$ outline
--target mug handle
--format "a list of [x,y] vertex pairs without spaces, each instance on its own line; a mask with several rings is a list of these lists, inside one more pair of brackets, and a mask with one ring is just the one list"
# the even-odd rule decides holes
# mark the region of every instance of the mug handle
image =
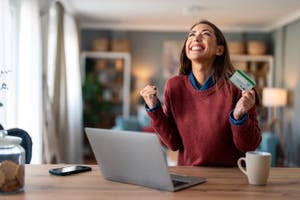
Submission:
[[247,176],[247,172],[245,168],[241,165],[241,164],[243,160],[246,164],[246,161],[244,157],[240,158],[239,158],[237,163],[240,170]]

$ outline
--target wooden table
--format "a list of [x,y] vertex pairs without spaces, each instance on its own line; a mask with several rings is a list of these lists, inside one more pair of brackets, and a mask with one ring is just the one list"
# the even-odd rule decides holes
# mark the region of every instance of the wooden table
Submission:
[[97,165],[92,165],[93,171],[64,177],[49,175],[48,170],[55,167],[59,167],[62,165],[26,165],[25,188],[24,192],[12,195],[0,195],[0,200],[9,200],[13,199],[20,200],[48,200],[53,199],[58,200],[62,199],[65,200],[69,199],[76,200],[88,200],[92,199],[103,200],[109,199],[110,200],[146,200],[180,199],[184,200],[195,199],[214,199],[231,199],[235,199],[244,200],[248,199],[255,200],[268,199],[272,200],[281,199],[300,199],[300,168],[272,168],[267,186],[255,186],[249,185],[245,176],[240,172],[238,168],[220,168],[198,167],[171,167],[169,171],[190,175],[203,177],[207,178],[207,182],[187,189],[176,192],[168,192],[151,189],[139,186],[107,181],[102,178],[101,173]]

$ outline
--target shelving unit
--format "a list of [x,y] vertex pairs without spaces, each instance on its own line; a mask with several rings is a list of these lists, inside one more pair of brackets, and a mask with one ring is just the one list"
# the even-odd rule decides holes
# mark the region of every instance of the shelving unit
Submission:
[[[124,118],[128,118],[130,114],[130,101],[131,57],[129,53],[123,52],[115,52],[85,51],[81,53],[81,68],[83,92],[84,110],[84,126],[87,126],[97,128],[112,128],[115,124],[116,117],[121,115]],[[96,162],[89,143],[85,135],[84,136],[84,159],[86,163],[95,164]]]
[[[255,79],[256,78],[254,72],[260,69],[257,69],[258,68],[263,66],[256,66],[259,64],[265,65],[265,69],[261,69],[262,70],[264,74],[260,74],[261,76],[265,75],[266,80],[267,84],[262,86],[266,86],[271,87],[273,86],[273,76],[274,60],[273,56],[269,55],[231,55],[231,59],[235,67],[239,68],[239,64],[244,65],[242,64],[246,65],[241,67],[243,71],[247,73]],[[256,68],[254,69],[251,68]]]
[[[95,67],[93,66],[86,66],[88,59],[92,60],[105,61],[103,68],[98,72],[100,79],[103,79],[99,83],[102,87],[107,88],[115,92],[118,92],[118,94],[122,94],[122,98],[120,104],[122,104],[122,114],[123,118],[128,118],[130,114],[130,79],[131,57],[129,53],[119,52],[97,52],[85,51],[81,53],[82,79],[84,83],[86,76],[86,67]],[[111,94],[106,93],[106,101],[110,101],[110,103],[119,103],[114,97],[109,100]],[[112,63],[118,61],[122,60],[121,65],[121,69],[117,70],[114,67]],[[122,86],[121,91],[116,91],[120,85]],[[121,81],[117,73],[122,73]]]

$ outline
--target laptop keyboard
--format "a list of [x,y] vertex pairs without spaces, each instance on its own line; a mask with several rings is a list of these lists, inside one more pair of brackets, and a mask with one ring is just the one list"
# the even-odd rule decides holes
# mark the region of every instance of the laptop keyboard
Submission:
[[187,179],[184,176],[172,173],[170,174],[173,184],[174,188],[175,187],[187,184],[189,183]]
[[176,180],[172,180],[174,188],[175,187],[177,187],[183,185],[188,183],[186,182]]

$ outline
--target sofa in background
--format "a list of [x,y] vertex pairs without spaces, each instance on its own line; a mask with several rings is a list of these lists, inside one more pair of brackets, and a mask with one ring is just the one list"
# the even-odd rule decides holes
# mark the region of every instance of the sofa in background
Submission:
[[153,130],[148,128],[152,128],[150,126],[150,119],[145,110],[145,107],[143,106],[139,106],[137,110],[137,115],[135,116],[130,116],[127,118],[123,118],[122,116],[118,116],[115,121],[115,126],[111,129],[123,130],[142,131],[148,131],[153,132]]

